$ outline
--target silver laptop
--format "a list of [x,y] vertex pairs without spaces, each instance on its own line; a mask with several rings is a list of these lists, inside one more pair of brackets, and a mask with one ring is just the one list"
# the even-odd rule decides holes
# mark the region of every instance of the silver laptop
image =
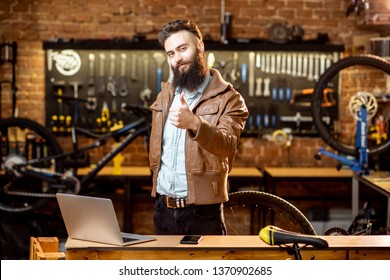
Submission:
[[126,233],[121,232],[113,205],[112,201],[107,198],[94,197],[70,194],[57,193],[57,199],[69,238],[102,243],[123,246],[155,240],[154,237],[136,234]]

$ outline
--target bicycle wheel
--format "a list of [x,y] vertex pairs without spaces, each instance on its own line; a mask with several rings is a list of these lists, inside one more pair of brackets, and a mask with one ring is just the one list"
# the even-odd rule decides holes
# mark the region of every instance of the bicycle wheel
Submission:
[[[357,100],[359,104],[365,103],[367,110],[367,125],[374,129],[376,122],[380,116],[384,117],[387,122],[389,121],[390,111],[388,104],[386,92],[390,79],[390,63],[384,59],[371,55],[361,55],[359,56],[353,56],[342,59],[332,65],[324,72],[315,86],[312,98],[312,113],[313,121],[320,136],[326,144],[342,154],[358,157],[359,152],[355,146],[356,140],[356,124],[357,114],[355,105]],[[321,105],[325,101],[326,95],[326,90],[335,86],[338,85],[338,89],[334,89],[338,94],[338,108],[340,113],[338,122],[334,124],[334,130],[333,132],[323,120],[327,115],[327,108]],[[369,133],[368,150],[368,155],[370,156],[385,152],[390,148],[390,142],[388,137],[381,137],[379,130],[375,133]]]
[[[17,213],[29,211],[35,209],[44,204],[50,197],[54,197],[55,193],[47,184],[38,178],[26,176],[19,172],[10,172],[9,169],[15,164],[23,164],[30,160],[60,154],[62,151],[57,141],[49,130],[37,123],[28,119],[19,118],[0,119],[1,149],[1,157],[0,161],[1,165],[0,188],[0,211]],[[42,168],[52,170],[57,172],[61,172],[63,168],[63,160],[57,159],[53,159],[30,165],[36,168]]]
[[313,227],[306,217],[297,208],[287,201],[275,195],[259,191],[237,191],[229,194],[229,200],[224,203],[224,215],[228,234],[237,235],[255,235],[259,234],[260,229],[267,225],[272,225],[280,227],[284,229],[300,233],[307,234],[316,235],[315,229]]

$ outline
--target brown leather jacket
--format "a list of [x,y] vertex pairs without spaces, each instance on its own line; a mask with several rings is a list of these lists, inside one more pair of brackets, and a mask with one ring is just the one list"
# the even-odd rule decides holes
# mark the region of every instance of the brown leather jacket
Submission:
[[[217,70],[211,69],[210,71],[212,78],[200,99],[194,107],[193,112],[201,118],[201,123],[196,134],[187,131],[185,145],[186,168],[188,188],[188,202],[195,204],[206,204],[221,203],[228,200],[227,180],[228,174],[232,168],[235,151],[249,114],[243,98],[232,86],[223,79]],[[153,173],[153,181],[152,196],[156,196],[157,177],[160,165],[163,130],[173,98],[173,90],[170,83],[166,82],[162,84],[162,90],[154,103],[150,107],[153,113],[152,129],[151,131],[149,156],[150,166]]]

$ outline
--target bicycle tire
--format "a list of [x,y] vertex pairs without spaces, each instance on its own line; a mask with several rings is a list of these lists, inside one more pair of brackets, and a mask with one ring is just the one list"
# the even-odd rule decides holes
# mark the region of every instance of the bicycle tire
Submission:
[[[339,72],[349,67],[358,66],[369,66],[382,71],[390,75],[390,63],[384,59],[373,55],[361,55],[357,56],[351,56],[342,59],[330,66],[321,76],[315,85],[312,97],[312,116],[314,124],[320,136],[325,143],[342,154],[358,157],[359,153],[355,146],[346,144],[347,143],[342,142],[332,134],[322,119],[323,111],[321,105],[323,98],[323,90],[327,87],[329,82],[339,74]],[[371,156],[382,153],[390,149],[390,140],[388,140],[376,145],[370,146],[367,151],[368,155]]]
[[[18,142],[22,139],[18,135],[18,140],[14,141],[17,148],[8,148],[8,154],[4,154],[2,149],[1,168],[2,175],[0,181],[0,211],[10,213],[24,213],[38,208],[47,203],[50,197],[30,196],[31,192],[44,192],[51,193],[50,187],[47,191],[45,184],[42,180],[25,176],[18,177],[11,174],[6,173],[3,165],[5,158],[14,156],[22,158],[26,156],[23,152],[27,153],[25,140],[23,149],[23,142]],[[28,133],[46,143],[44,146],[47,152],[47,156],[51,156],[61,154],[62,150],[58,142],[50,131],[38,123],[26,118],[9,118],[0,120],[0,130],[2,137],[6,137],[7,146],[12,140],[9,134],[13,131],[21,131],[24,136]],[[46,165],[52,165],[44,167],[50,167],[57,172],[62,172],[64,164],[63,159],[55,159],[49,163],[45,162]],[[4,189],[8,184],[14,193],[10,194]],[[5,143],[3,138],[2,144]]]
[[260,229],[270,224],[295,232],[305,234],[316,235],[316,232],[313,226],[301,211],[289,202],[278,196],[268,193],[260,191],[237,191],[229,194],[229,200],[224,203],[224,210],[225,222],[228,234],[241,235],[255,235],[259,234]]

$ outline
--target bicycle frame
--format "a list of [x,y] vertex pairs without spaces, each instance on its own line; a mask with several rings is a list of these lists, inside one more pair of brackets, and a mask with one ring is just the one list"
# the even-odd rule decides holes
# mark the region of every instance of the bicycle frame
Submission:
[[[118,139],[122,136],[124,136],[123,140],[119,141],[117,145],[109,152],[102,157],[96,164],[80,181],[81,186],[96,176],[100,170],[104,168],[112,159],[122,151],[133,141],[140,135],[145,135],[148,139],[150,127],[149,120],[144,116],[116,130],[103,135],[97,135],[92,133],[87,130],[81,128],[73,127],[72,139],[73,145],[73,150],[71,151],[43,158],[30,160],[18,165],[18,171],[27,175],[36,177],[51,183],[58,183],[61,179],[56,177],[54,173],[46,170],[27,169],[23,170],[20,168],[40,163],[54,159],[64,159],[69,156],[74,156],[75,158],[74,170],[72,175],[77,177],[77,171],[78,167],[77,162],[77,156],[82,153],[105,145],[109,139]],[[87,146],[79,147],[77,139],[79,133],[81,133],[91,138],[97,138],[97,140]]]
[[[128,132],[130,133],[115,147],[111,151],[106,154],[97,162],[95,167],[91,169],[92,170],[80,180],[80,184],[82,185],[97,175],[100,170],[105,166],[117,155],[122,151],[136,138],[141,135],[145,134],[147,135],[150,128],[145,120],[141,119],[128,125],[111,134],[109,138],[115,138],[115,135],[119,135]],[[92,149],[105,144],[106,143],[102,143],[98,140],[95,144],[100,143],[100,145],[95,145],[93,144],[87,147],[87,150]],[[77,175],[77,171],[76,169],[75,175]],[[82,149],[81,151],[87,151]]]

